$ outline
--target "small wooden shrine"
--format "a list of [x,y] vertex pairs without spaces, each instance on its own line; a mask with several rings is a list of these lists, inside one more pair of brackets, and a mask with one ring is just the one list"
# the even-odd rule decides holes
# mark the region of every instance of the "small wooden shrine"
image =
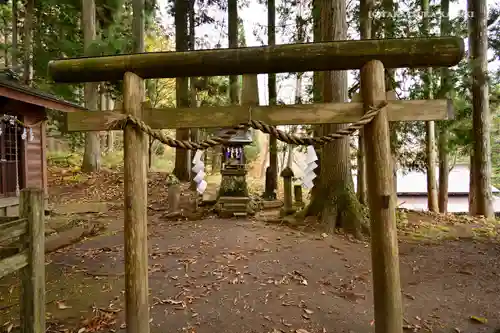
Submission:
[[[221,172],[222,178],[218,196],[218,203],[220,215],[230,216],[234,215],[239,216],[245,216],[247,213],[247,206],[249,201],[249,197],[246,179],[247,171],[244,147],[252,143],[252,135],[251,130],[239,130],[222,148],[223,155]],[[224,134],[222,130],[220,134]]]
[[8,68],[0,68],[0,216],[18,216],[19,194],[22,189],[30,187],[42,188],[48,194],[47,167],[47,139],[46,135],[47,115],[47,109],[65,112],[84,111],[88,110],[78,104],[63,100],[40,90],[22,84],[14,71]]

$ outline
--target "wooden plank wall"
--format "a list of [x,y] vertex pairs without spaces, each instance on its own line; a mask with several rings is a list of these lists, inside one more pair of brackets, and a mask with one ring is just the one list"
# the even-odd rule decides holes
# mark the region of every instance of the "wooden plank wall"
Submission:
[[29,136],[25,142],[25,148],[21,155],[26,157],[25,163],[21,163],[23,167],[24,171],[21,175],[24,178],[20,185],[24,185],[24,187],[35,187],[44,189],[44,192],[47,193],[47,183],[45,180],[47,176],[46,163],[46,154],[43,148],[43,143],[46,144],[43,135],[42,126],[45,126],[39,121],[43,120],[46,114],[44,108],[37,106],[11,100],[4,106],[2,112],[10,114],[17,115],[22,118],[26,125],[41,123],[33,127],[34,140],[29,142]]
[[44,188],[43,176],[45,171],[43,167],[44,163],[42,157],[44,157],[42,150],[42,136],[41,125],[37,125],[39,126],[33,128],[34,137],[33,141],[26,141],[27,149],[26,148],[27,158],[27,168],[26,187],[31,187]]

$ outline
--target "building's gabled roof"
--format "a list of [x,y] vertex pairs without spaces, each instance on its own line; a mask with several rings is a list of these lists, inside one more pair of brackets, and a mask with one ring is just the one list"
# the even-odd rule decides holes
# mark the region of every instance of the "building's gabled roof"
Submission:
[[25,86],[18,81],[14,72],[9,69],[0,70],[0,97],[3,97],[38,106],[64,112],[86,111],[87,109],[82,106],[72,102],[67,101],[37,89]]

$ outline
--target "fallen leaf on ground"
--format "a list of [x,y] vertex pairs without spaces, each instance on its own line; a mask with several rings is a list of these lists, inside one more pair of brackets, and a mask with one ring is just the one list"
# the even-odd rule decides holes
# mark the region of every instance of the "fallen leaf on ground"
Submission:
[[72,306],[68,306],[63,302],[65,301],[58,301],[56,302],[57,304],[58,309],[62,310],[66,309],[70,309],[71,307]]
[[416,298],[416,297],[410,294],[406,293],[404,293],[404,296],[408,298],[408,299],[415,300]]
[[474,322],[478,323],[485,324],[487,323],[487,319],[485,318],[474,316],[470,316],[470,320],[472,320]]
[[304,329],[298,329],[294,331],[296,332],[294,333],[308,333],[310,332]]

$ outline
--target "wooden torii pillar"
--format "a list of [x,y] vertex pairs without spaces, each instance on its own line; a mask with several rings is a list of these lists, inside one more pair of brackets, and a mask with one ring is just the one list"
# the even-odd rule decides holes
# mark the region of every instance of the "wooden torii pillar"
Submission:
[[[182,128],[230,127],[251,120],[259,120],[270,125],[342,123],[355,122],[368,110],[386,99],[384,76],[384,68],[417,67],[449,67],[457,64],[464,56],[463,39],[452,37],[343,41],[303,44],[180,52],[164,52],[58,60],[49,62],[49,72],[55,82],[96,82],[125,79],[124,111],[80,112],[67,114],[66,125],[68,131],[102,131],[111,129],[106,125],[129,114],[140,118],[153,129]],[[142,79],[316,71],[344,70],[361,69],[361,93],[364,103],[330,103],[303,105],[269,106],[235,106],[187,109],[152,109],[143,104],[144,94],[140,87]],[[371,241],[375,321],[375,332],[380,333],[402,333],[402,308],[395,209],[396,201],[393,185],[388,122],[416,120],[423,121],[449,119],[452,109],[448,100],[430,100],[426,101],[392,101],[364,128],[367,159],[374,167],[368,169],[368,193],[371,222]],[[147,250],[147,187],[145,134],[127,125],[125,129],[125,208],[126,294],[127,330],[131,333],[149,333]]]

